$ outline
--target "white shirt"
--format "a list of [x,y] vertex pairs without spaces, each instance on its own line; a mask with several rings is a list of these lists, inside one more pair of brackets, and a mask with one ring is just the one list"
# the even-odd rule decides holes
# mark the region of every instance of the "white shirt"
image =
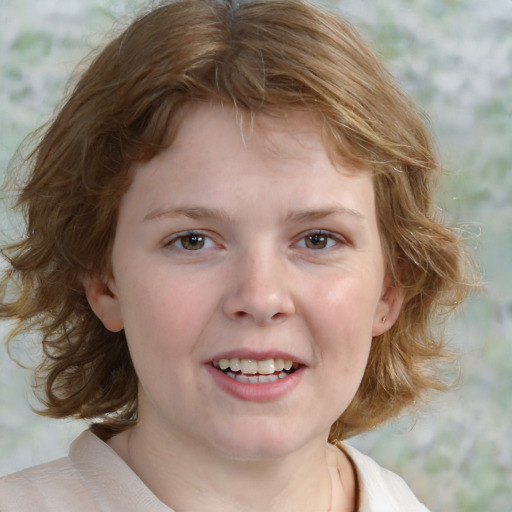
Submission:
[[[161,502],[120,457],[105,443],[89,431],[85,431],[71,445],[69,455],[58,460],[37,466],[0,478],[0,512],[174,512]],[[427,508],[418,501],[403,480],[395,474],[382,468],[375,462],[351,446],[343,446],[356,464],[361,494],[361,504],[359,512],[428,512]]]

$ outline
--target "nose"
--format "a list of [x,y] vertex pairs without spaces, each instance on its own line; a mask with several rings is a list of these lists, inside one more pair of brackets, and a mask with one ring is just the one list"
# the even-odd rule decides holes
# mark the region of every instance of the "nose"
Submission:
[[278,257],[267,254],[241,257],[239,262],[233,267],[233,273],[230,277],[231,285],[223,303],[224,314],[232,320],[240,321],[262,325],[281,322],[295,313],[295,304],[292,291],[292,284],[284,265],[280,262]]

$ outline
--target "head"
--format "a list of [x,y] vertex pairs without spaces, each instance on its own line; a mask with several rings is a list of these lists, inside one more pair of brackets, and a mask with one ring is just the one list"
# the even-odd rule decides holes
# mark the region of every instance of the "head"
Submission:
[[247,120],[293,112],[314,114],[333,162],[344,162],[357,172],[371,173],[378,227],[385,256],[387,282],[403,291],[403,306],[394,325],[373,339],[364,376],[353,401],[331,428],[331,440],[349,437],[395,416],[427,390],[441,385],[434,368],[444,355],[443,343],[433,323],[441,312],[461,302],[466,289],[462,284],[464,251],[458,236],[438,220],[431,200],[438,166],[430,135],[406,96],[397,89],[378,58],[346,21],[297,0],[254,0],[233,8],[218,0],[180,0],[163,5],[142,17],[109,44],[89,66],[33,154],[31,172],[18,200],[27,222],[26,238],[3,251],[11,265],[3,283],[19,283],[13,301],[3,298],[1,316],[20,319],[20,330],[38,328],[42,334],[45,357],[38,371],[45,384],[46,414],[57,417],[102,418],[105,431],[123,430],[137,421],[137,380],[123,332],[109,331],[91,310],[83,285],[92,276],[108,279],[120,203],[131,186],[137,166],[147,163],[171,147],[192,106],[205,103],[229,106]]

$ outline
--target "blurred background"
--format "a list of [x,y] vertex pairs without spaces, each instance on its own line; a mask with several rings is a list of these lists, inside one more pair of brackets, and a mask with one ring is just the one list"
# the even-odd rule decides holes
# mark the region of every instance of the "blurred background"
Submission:
[[[448,511],[479,512],[512,512],[512,0],[323,0],[324,5],[337,10],[351,20],[381,54],[399,84],[414,98],[420,109],[427,113],[435,132],[447,172],[439,192],[439,200],[447,218],[466,230],[483,272],[484,289],[448,327],[452,345],[461,355],[461,374],[459,386],[449,394],[433,396],[429,404],[413,414],[350,442],[402,476],[433,512]],[[106,39],[105,35],[121,29],[143,6],[142,0],[0,0],[0,179],[23,138],[52,115],[78,62]],[[67,454],[68,443],[85,427],[81,423],[43,419],[32,413],[31,374],[12,363],[3,345],[0,349],[0,475]],[[1,209],[1,240],[5,240],[16,222]],[[7,325],[0,325],[0,338],[5,337]]]

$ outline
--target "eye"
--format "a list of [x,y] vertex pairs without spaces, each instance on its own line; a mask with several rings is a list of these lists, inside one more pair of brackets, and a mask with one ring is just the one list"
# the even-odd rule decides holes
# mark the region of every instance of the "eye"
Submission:
[[175,237],[168,241],[166,245],[174,247],[188,251],[197,251],[215,246],[214,241],[209,237],[201,233],[195,232],[188,232],[190,233],[181,234]]
[[309,233],[303,236],[299,241],[297,245],[299,247],[315,250],[320,250],[327,249],[336,245],[342,242],[339,237],[331,234],[319,231],[317,232]]

